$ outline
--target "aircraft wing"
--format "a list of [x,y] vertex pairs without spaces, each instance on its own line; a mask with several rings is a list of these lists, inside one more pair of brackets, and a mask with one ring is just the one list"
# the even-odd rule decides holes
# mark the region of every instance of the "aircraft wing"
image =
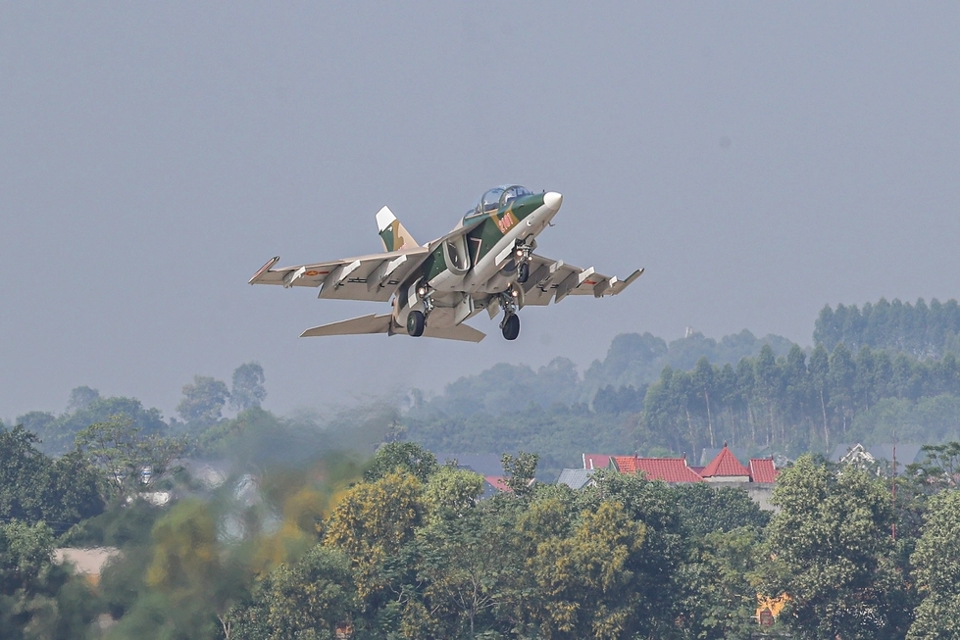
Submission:
[[640,268],[623,280],[597,273],[592,267],[585,269],[533,254],[530,258],[530,272],[527,282],[522,285],[524,306],[531,305],[548,305],[552,297],[558,303],[568,295],[590,295],[598,297],[618,294],[644,273]]
[[[391,328],[392,322],[392,314],[376,315],[369,315],[327,324],[305,330],[300,337],[330,336],[339,335],[357,335],[383,333],[391,334],[394,330],[398,333],[406,333],[405,328]],[[484,338],[485,334],[465,324],[448,327],[426,327],[423,336],[473,342],[479,342]]]
[[430,250],[424,246],[412,249],[357,257],[340,260],[273,269],[280,257],[272,258],[249,280],[249,284],[273,284],[288,287],[298,286],[321,287],[319,298],[387,302],[398,284],[429,255]]

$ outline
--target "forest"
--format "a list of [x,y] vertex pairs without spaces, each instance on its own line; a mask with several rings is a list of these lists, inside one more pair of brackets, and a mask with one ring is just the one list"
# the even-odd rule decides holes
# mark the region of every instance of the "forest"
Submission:
[[[623,334],[581,376],[572,362],[559,358],[539,369],[508,362],[453,382],[439,395],[412,390],[406,398],[373,399],[368,405],[281,417],[264,409],[267,377],[256,362],[237,366],[231,385],[204,375],[185,385],[174,419],[131,398],[105,397],[89,386],[73,389],[63,413],[33,411],[0,428],[0,627],[5,638],[750,638],[940,638],[960,626],[960,513],[956,481],[960,468],[960,375],[951,323],[957,303],[919,302],[825,308],[816,323],[814,348],[804,349],[774,335],[759,339],[747,331],[715,341],[695,332],[669,343],[648,334]],[[581,452],[680,454],[725,443],[759,455],[780,454],[785,461],[772,496],[778,512],[761,511],[740,488],[665,484],[602,470],[579,492],[554,484],[560,468],[578,466]],[[923,443],[924,461],[894,472],[886,466],[837,467],[823,457],[837,442]],[[501,454],[508,491],[488,496],[481,475],[436,461],[433,451]],[[54,561],[55,548],[117,548],[96,581]],[[777,613],[772,627],[760,627],[756,615],[761,601]],[[923,326],[924,342],[911,338]]]

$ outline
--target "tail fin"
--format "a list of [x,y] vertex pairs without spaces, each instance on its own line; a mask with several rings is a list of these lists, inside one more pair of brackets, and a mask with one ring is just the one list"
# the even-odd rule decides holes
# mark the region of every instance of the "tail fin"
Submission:
[[412,236],[403,226],[388,207],[384,206],[376,215],[376,219],[379,231],[386,252],[397,251],[403,249],[412,249],[420,246]]

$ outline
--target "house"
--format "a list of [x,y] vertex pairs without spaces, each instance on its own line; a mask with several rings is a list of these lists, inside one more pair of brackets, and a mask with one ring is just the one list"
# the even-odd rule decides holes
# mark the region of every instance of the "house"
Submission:
[[568,486],[575,490],[581,489],[590,483],[596,469],[583,468],[585,469],[563,469],[559,477],[557,484],[563,484]]
[[671,484],[703,481],[717,484],[770,483],[775,482],[777,472],[772,458],[751,458],[748,465],[743,465],[725,444],[705,467],[690,467],[685,458],[648,458],[636,456],[610,456],[611,462],[610,467],[622,473],[643,473],[649,480],[660,480]]
[[475,472],[484,477],[484,491],[480,498],[488,498],[498,493],[511,493],[512,489],[507,485],[500,456],[493,454],[461,454],[441,452],[434,454],[440,464],[451,464],[455,462],[458,468]]
[[[729,486],[743,488],[762,509],[773,510],[769,501],[778,472],[773,458],[750,458],[745,466],[725,443],[705,466],[689,466],[685,457],[673,458],[652,458],[628,455],[582,454],[584,469],[564,469],[557,484],[565,484],[577,490],[589,484],[596,469],[604,468],[628,474],[642,473],[647,479],[658,480],[671,484],[679,484],[695,482],[706,482],[718,487]],[[605,461],[607,466],[601,466]]]
[[920,445],[908,444],[895,444],[891,443],[865,446],[860,443],[842,443],[837,445],[829,457],[830,461],[836,463],[865,465],[863,464],[884,463],[892,465],[895,459],[897,466],[896,472],[901,472],[907,465],[917,462],[922,462],[925,456]]

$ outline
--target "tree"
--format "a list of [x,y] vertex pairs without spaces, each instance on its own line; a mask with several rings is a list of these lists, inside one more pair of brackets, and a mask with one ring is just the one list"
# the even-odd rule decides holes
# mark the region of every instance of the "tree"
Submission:
[[392,578],[387,562],[395,560],[402,547],[413,538],[416,527],[421,524],[424,512],[422,497],[422,485],[416,477],[409,474],[391,472],[374,482],[361,482],[347,490],[336,505],[327,525],[325,544],[344,552],[356,570],[359,597],[376,601],[378,592],[387,587]]
[[82,639],[91,636],[91,623],[95,615],[96,599],[81,579],[72,578],[69,568],[53,563],[54,534],[43,522],[31,525],[16,520],[5,524],[0,523],[0,629],[4,639],[23,640],[48,637],[52,640]]
[[295,564],[282,565],[261,580],[257,585],[250,603],[234,608],[228,617],[232,621],[233,637],[269,640],[332,640],[338,636],[338,630],[352,632],[354,623],[360,616],[361,612],[349,560],[345,555],[334,549],[317,545]]
[[772,502],[782,510],[773,517],[767,530],[766,551],[782,572],[767,583],[768,593],[788,593],[790,600],[785,618],[800,638],[877,638],[898,637],[905,614],[896,607],[898,594],[903,590],[902,578],[893,570],[891,528],[893,514],[889,494],[881,482],[860,470],[847,468],[838,476],[808,456],[802,456],[793,467],[784,469],[778,479]]
[[107,421],[93,424],[76,435],[76,449],[91,464],[102,471],[107,482],[109,496],[121,502],[134,497],[142,491],[161,480],[169,470],[170,464],[183,452],[185,445],[183,440],[167,438],[154,434],[143,435],[129,418],[117,416]]
[[392,442],[381,445],[377,450],[367,469],[364,473],[364,479],[368,481],[375,481],[392,472],[411,473],[421,482],[426,482],[433,473],[439,468],[434,454],[424,449],[418,444],[410,442]]
[[502,455],[501,460],[504,472],[506,476],[505,482],[514,494],[521,497],[527,495],[530,491],[536,474],[536,470],[539,457],[537,454],[527,453],[520,451],[516,457],[506,453]]
[[501,519],[493,508],[467,507],[458,511],[456,502],[442,513],[448,517],[433,518],[429,525],[418,530],[416,540],[416,558],[417,576],[422,582],[418,602],[422,602],[422,607],[410,607],[410,613],[419,610],[421,621],[414,621],[411,614],[404,617],[407,634],[416,633],[415,637],[475,637],[479,623],[488,629],[494,625],[489,612],[506,603],[512,596],[512,580],[522,561],[517,555],[508,520]]
[[711,487],[708,483],[698,482],[694,483],[676,485],[671,488],[675,495],[675,500],[685,527],[690,534],[698,539],[712,532],[725,532],[742,527],[752,527],[758,530],[767,525],[771,513],[761,510],[743,489],[734,487]]
[[952,638],[960,635],[960,491],[944,491],[931,499],[925,522],[925,527],[911,559],[918,588],[923,598],[915,613],[916,617],[906,637],[910,640]]
[[528,565],[537,588],[526,604],[541,636],[547,640],[590,637],[605,638],[629,638],[640,629],[637,608],[643,592],[637,588],[643,577],[637,570],[647,529],[644,524],[629,517],[621,503],[613,500],[602,500],[596,509],[582,512],[570,535],[545,539],[538,544]]
[[250,362],[241,365],[234,370],[232,380],[232,388],[229,396],[231,407],[239,411],[245,410],[254,407],[259,407],[266,396],[266,391],[264,387],[265,379],[263,369],[258,362]]
[[628,520],[645,525],[642,553],[632,556],[627,569],[630,573],[634,615],[640,637],[666,637],[673,632],[677,621],[682,612],[678,608],[685,590],[680,577],[680,569],[687,556],[686,535],[673,492],[664,482],[646,480],[640,475],[598,471],[593,475],[594,484],[572,494],[576,511],[598,513],[601,502],[607,501],[620,503]]
[[45,521],[58,535],[83,519],[102,513],[104,507],[99,476],[78,454],[69,454],[53,461],[36,449],[37,437],[18,425],[11,431],[0,432],[0,522],[17,519],[30,523]]
[[101,397],[99,391],[86,386],[75,387],[71,392],[67,406],[68,412],[72,412],[85,409],[93,402]]
[[241,544],[225,544],[218,536],[218,514],[215,506],[193,499],[178,503],[156,523],[152,535],[154,541],[153,560],[147,572],[146,581],[148,585],[163,592],[178,611],[176,619],[186,622],[194,629],[206,628],[210,632],[215,617],[224,638],[228,640],[232,637],[233,621],[228,614],[231,608],[246,597],[253,579],[252,568]]
[[757,604],[757,569],[759,562],[761,538],[760,530],[752,527],[741,527],[726,531],[715,531],[695,540],[693,555],[681,568],[681,574],[687,592],[681,606],[684,626],[687,632],[686,637],[714,640],[728,639],[747,640],[754,637],[757,627],[755,612]]
[[196,375],[192,384],[184,385],[182,389],[183,397],[176,409],[178,413],[188,424],[198,426],[207,426],[217,423],[221,418],[221,411],[230,395],[225,383],[208,376]]

